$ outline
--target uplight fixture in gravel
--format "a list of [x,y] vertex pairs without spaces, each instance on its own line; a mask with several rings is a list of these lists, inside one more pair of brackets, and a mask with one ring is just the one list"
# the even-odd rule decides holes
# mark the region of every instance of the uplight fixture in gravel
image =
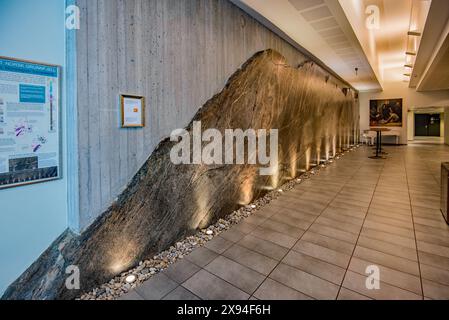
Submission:
[[125,281],[130,284],[134,283],[136,280],[136,276],[134,275],[128,275],[130,276],[126,277]]

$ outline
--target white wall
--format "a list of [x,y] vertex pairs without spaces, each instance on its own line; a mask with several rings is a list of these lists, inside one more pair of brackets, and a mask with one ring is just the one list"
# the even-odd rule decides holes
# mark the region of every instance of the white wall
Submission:
[[[403,98],[403,128],[392,128],[392,130],[398,131],[401,137],[399,142],[402,144],[407,144],[409,132],[408,127],[409,120],[408,111],[410,108],[437,107],[445,107],[449,106],[449,90],[444,91],[426,92],[416,92],[416,90],[408,87],[408,83],[404,82],[394,82],[390,83],[383,83],[384,91],[377,93],[359,93],[360,103],[361,131],[369,129],[369,104],[371,99],[390,99]],[[394,138],[393,140],[385,140],[385,142],[394,142]],[[413,126],[413,122],[409,125]]]
[[[67,195],[66,148],[64,142],[63,163],[63,179],[50,182],[8,189],[0,190],[0,297],[9,284],[13,281],[30,266],[65,229],[67,225]],[[6,56],[65,66],[64,22],[64,0],[0,0],[0,56]],[[62,104],[62,129],[66,123],[64,118],[65,112],[64,104]],[[65,142],[65,130],[62,137]]]

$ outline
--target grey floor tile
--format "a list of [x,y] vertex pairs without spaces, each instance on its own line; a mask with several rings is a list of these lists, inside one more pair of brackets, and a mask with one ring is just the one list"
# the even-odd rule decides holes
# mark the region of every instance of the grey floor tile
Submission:
[[371,298],[367,297],[355,292],[342,287],[340,290],[337,300],[345,301],[349,301],[368,300],[372,300]]
[[300,230],[303,232],[309,228],[315,218],[310,222],[293,216],[294,215],[284,214],[280,214],[272,217],[271,220],[274,221],[280,222],[284,224],[286,224],[292,227],[296,228],[297,234],[301,234]]
[[348,271],[344,280],[343,287],[350,290],[371,298],[378,300],[422,300],[421,296],[411,292],[390,285],[382,282],[380,284],[380,290],[372,289],[368,289],[366,284],[367,282],[367,276],[363,276],[352,271]]
[[331,249],[318,245],[302,240],[295,245],[293,250],[307,255],[340,267],[346,269],[349,263],[351,256],[343,253],[335,251]]
[[186,256],[186,259],[200,267],[204,267],[205,266],[215,259],[218,255],[217,253],[204,247],[200,247],[200,248],[195,249],[190,255]]
[[449,286],[442,285],[428,280],[427,279],[423,279],[423,283],[424,295],[434,300],[449,300]]
[[316,221],[316,223],[330,227],[357,235],[360,233],[362,227],[360,224],[359,226],[346,222],[339,221],[328,217],[320,216]]
[[415,239],[413,230],[399,227],[392,226],[388,224],[376,222],[368,220],[364,222],[364,228],[374,229],[375,230],[384,232],[412,239],[413,241],[414,237]]
[[280,264],[269,277],[272,279],[316,299],[329,300],[334,300],[337,298],[339,287],[329,282],[310,274],[284,264]]
[[383,223],[391,226],[408,229],[413,230],[414,228],[412,221],[405,221],[392,218],[388,217],[371,214],[367,214],[366,221],[370,221],[374,222]]
[[235,229],[241,232],[246,235],[249,234],[257,228],[258,227],[253,224],[251,224],[244,221],[241,222],[233,227],[233,229]]
[[300,252],[290,251],[288,255],[284,258],[283,263],[316,276],[333,283],[337,285],[341,285],[345,274],[346,270],[335,265],[326,262],[301,253]]
[[371,207],[370,208],[368,212],[368,216],[372,216],[383,217],[393,219],[410,223],[413,223],[412,219],[412,215],[411,213],[405,214],[395,213],[384,209],[380,209]]
[[370,238],[364,236],[360,236],[358,243],[358,246],[382,252],[414,261],[418,261],[418,258],[416,249],[413,249],[396,245],[391,243],[378,240]]
[[[290,210],[286,211],[280,212],[280,214],[272,217],[273,219],[277,216],[286,216],[286,218],[291,217],[297,219],[304,222],[308,222],[307,226],[308,226],[316,220],[317,216],[316,214],[311,214],[296,210]],[[304,229],[302,226],[298,225],[299,228]],[[297,220],[293,220],[291,221],[297,222]]]
[[322,235],[315,233],[309,230],[301,239],[301,240],[316,244],[333,250],[344,253],[351,256],[355,248],[355,244],[339,240]]
[[200,270],[200,267],[199,267],[193,263],[186,259],[183,259],[179,261],[170,266],[169,268],[164,271],[164,274],[173,280],[180,284],[184,282]]
[[205,270],[201,270],[191,278],[184,283],[182,286],[203,300],[248,300],[250,296],[246,293],[237,288],[225,281],[214,275],[210,273]]
[[417,262],[395,256],[374,250],[362,247],[357,246],[353,256],[363,260],[382,265],[392,269],[411,274],[419,277],[419,268]]
[[257,299],[262,300],[312,300],[312,298],[307,296],[304,294],[299,292],[271,279],[266,279],[254,295]]
[[284,223],[277,220],[268,219],[268,220],[264,222],[261,226],[262,228],[266,228],[286,235],[294,238],[297,239],[303,235],[305,231],[304,230]]
[[[246,230],[252,230],[247,233],[241,231],[237,228],[236,227],[232,227],[231,229],[226,231],[219,235],[221,237],[233,243],[235,243],[239,241],[245,237],[245,235],[253,231],[255,229],[251,229],[249,228]],[[248,223],[246,226],[249,225]]]
[[352,217],[363,220],[364,219],[366,215],[366,211],[352,210],[330,206],[322,213],[326,214],[327,213],[331,213],[338,216],[348,217]]
[[405,273],[377,264],[370,262],[354,257],[351,261],[349,268],[352,271],[364,276],[368,276],[367,271],[371,271],[367,268],[374,266],[378,268],[380,273],[378,280],[397,287],[402,289],[410,291],[420,295],[422,294],[421,282],[420,277]]
[[330,211],[325,210],[321,216],[330,219],[337,221],[354,225],[358,227],[359,227],[358,233],[359,231],[360,233],[360,229],[363,224],[364,220],[363,218],[359,218],[357,217],[339,214],[334,213]]
[[286,248],[289,249],[296,243],[299,238],[293,238],[293,237],[265,228],[259,227],[250,234],[261,239],[266,240],[278,245]]
[[417,241],[418,249],[419,251],[428,253],[440,256],[447,258],[449,258],[449,247],[433,244],[425,242],[419,240]]
[[431,254],[424,252],[418,252],[420,263],[446,270],[449,270],[449,259],[447,258],[432,254]]
[[210,250],[218,254],[221,254],[228,249],[233,245],[233,242],[229,241],[224,238],[220,236],[218,236],[213,239],[205,244],[205,247]]
[[271,258],[275,260],[279,261],[288,253],[288,249],[265,240],[260,239],[251,235],[248,235],[238,243],[239,245],[256,252]]
[[118,300],[133,301],[137,301],[144,300],[144,298],[139,295],[136,291],[137,290],[133,290],[131,291],[117,299]]
[[315,223],[308,229],[311,231],[315,233],[319,234],[339,240],[355,244],[357,240],[358,236],[359,235],[355,234],[337,229],[332,227],[326,226],[316,223]]
[[234,261],[222,256],[220,256],[212,262],[207,266],[205,268],[207,271],[217,276],[226,281],[245,292],[252,295],[264,280],[265,276]]
[[261,254],[238,245],[235,245],[228,250],[222,255],[230,259],[264,275],[268,276],[278,263],[278,261],[270,258]]
[[441,284],[447,286],[449,286],[449,271],[435,267],[424,264],[421,264],[421,272],[422,278]]
[[180,286],[173,291],[163,298],[163,300],[186,301],[190,301],[199,300],[201,299],[199,298],[189,291],[183,287],[181,286]]
[[413,239],[396,235],[378,230],[363,227],[361,234],[362,236],[394,244],[404,247],[410,248],[416,250],[416,244],[415,239]]
[[252,224],[256,226],[258,226],[267,220],[267,219],[268,218],[257,215],[254,214],[244,220],[247,223]]
[[160,273],[152,278],[136,289],[137,294],[138,294],[146,300],[159,300],[172,291],[179,285],[164,274]]

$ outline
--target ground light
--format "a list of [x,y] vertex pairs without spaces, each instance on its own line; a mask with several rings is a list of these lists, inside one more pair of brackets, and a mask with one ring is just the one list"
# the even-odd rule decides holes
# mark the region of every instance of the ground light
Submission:
[[126,277],[125,281],[129,284],[131,284],[135,282],[136,280],[136,276],[134,275],[128,275],[130,276]]

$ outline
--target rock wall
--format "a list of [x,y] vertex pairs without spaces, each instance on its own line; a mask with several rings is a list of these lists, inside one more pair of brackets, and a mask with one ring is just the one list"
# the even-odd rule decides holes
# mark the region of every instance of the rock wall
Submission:
[[[258,198],[271,189],[296,176],[310,165],[328,157],[357,140],[359,112],[353,93],[330,82],[329,77],[322,69],[312,63],[305,63],[297,68],[288,66],[284,57],[272,50],[258,53],[233,75],[223,90],[205,104],[195,116],[194,121],[201,121],[203,129],[215,128],[224,133],[224,129],[279,129],[279,163],[277,173],[272,176],[260,176],[258,165],[174,165],[170,160],[170,152],[175,143],[167,139],[161,143],[116,202],[79,237],[67,231],[15,282],[9,287],[2,299],[71,299],[107,281],[141,261],[169,247],[177,241]],[[81,291],[65,289],[66,266],[78,265],[81,276]],[[192,123],[187,129],[192,135]]]

